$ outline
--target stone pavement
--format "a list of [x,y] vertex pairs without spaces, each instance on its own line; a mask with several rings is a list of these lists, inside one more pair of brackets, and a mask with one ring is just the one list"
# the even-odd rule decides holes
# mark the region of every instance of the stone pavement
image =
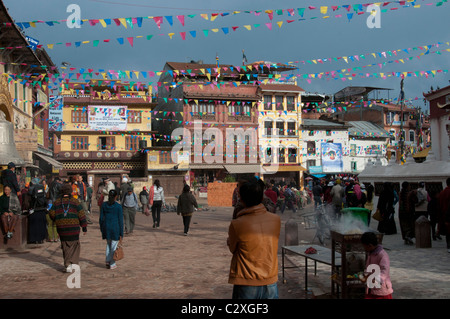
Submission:
[[[135,298],[158,299],[230,299],[233,285],[228,284],[228,275],[231,255],[226,244],[227,232],[233,208],[222,207],[196,212],[193,217],[189,236],[183,236],[182,217],[172,212],[162,213],[160,229],[153,229],[151,216],[147,217],[141,213],[137,213],[134,235],[124,237],[125,258],[117,263],[118,268],[114,270],[106,269],[104,261],[106,242],[102,240],[98,225],[98,211],[93,213],[93,224],[89,225],[87,234],[81,236],[81,288],[67,288],[67,280],[70,274],[63,272],[62,255],[59,243],[46,243],[39,245],[29,245],[23,250],[0,250],[0,299],[19,299],[23,298],[40,299],[58,298],[63,299],[126,299]],[[395,292],[393,298],[447,298],[450,294],[450,255],[445,248],[445,240],[432,243],[434,248],[422,249],[404,245],[399,235],[385,236],[384,245],[388,250],[391,261],[391,275]],[[313,297],[311,293],[305,293],[304,288],[303,269],[286,269],[286,283],[281,283],[281,250],[280,248],[279,286],[279,299],[303,299]],[[297,214],[287,211],[282,216],[282,231],[280,237],[280,247],[285,243],[284,225],[290,218],[298,222],[300,243],[311,242],[314,236],[314,230],[305,230],[302,222],[301,213],[313,210],[309,207]],[[310,272],[309,284],[316,295],[329,292],[330,280],[330,267],[319,265],[317,277]]]

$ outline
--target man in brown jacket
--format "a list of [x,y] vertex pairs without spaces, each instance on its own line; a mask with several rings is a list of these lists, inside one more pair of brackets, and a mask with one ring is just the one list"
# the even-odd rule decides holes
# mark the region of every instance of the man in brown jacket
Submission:
[[278,299],[278,289],[277,285],[278,277],[278,258],[277,254],[281,223],[280,217],[272,213],[268,212],[262,203],[264,188],[264,183],[260,180],[255,178],[243,184],[240,188],[240,199],[245,208],[238,213],[236,219],[232,220],[229,229],[228,246],[233,255],[230,266],[229,283],[233,285],[233,299]]

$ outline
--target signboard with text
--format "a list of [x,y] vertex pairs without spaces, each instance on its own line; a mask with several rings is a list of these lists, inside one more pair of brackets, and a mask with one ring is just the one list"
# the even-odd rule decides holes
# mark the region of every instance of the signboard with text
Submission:
[[49,98],[49,102],[51,103],[48,109],[49,111],[49,131],[53,132],[57,131],[60,132],[63,130],[63,100],[62,96],[50,96]]
[[90,129],[95,130],[110,130],[123,131],[127,129],[127,106],[88,106],[88,122]]

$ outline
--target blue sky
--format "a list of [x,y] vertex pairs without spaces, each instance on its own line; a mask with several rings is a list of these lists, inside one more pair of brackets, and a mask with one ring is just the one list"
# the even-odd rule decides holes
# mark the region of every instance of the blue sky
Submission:
[[[126,28],[113,24],[107,27],[83,25],[79,28],[68,28],[65,22],[53,27],[38,23],[35,28],[25,28],[25,34],[39,40],[44,45],[62,42],[92,41],[80,47],[57,45],[47,51],[56,65],[60,66],[62,62],[69,62],[73,68],[83,68],[146,71],[161,71],[166,61],[185,62],[192,60],[202,60],[206,63],[215,63],[217,54],[221,64],[241,65],[243,49],[249,62],[264,60],[285,63],[292,62],[300,68],[293,73],[300,76],[298,84],[308,92],[332,94],[347,86],[372,86],[395,89],[389,93],[389,98],[399,98],[400,77],[374,78],[360,77],[358,73],[382,73],[448,69],[450,64],[450,47],[446,42],[450,42],[450,5],[446,2],[436,7],[437,0],[414,1],[421,8],[405,7],[395,1],[382,8],[388,11],[381,13],[381,27],[370,29],[367,25],[368,13],[357,15],[353,10],[347,11],[342,6],[369,3],[351,0],[272,1],[268,0],[249,1],[161,0],[69,0],[3,0],[15,22],[24,22],[37,20],[50,21],[67,19],[71,13],[66,10],[71,3],[80,6],[82,19],[98,19],[158,16],[173,16],[173,26],[165,17],[159,29],[153,20],[144,19],[141,27]],[[431,88],[449,86],[450,74],[446,73],[428,77],[406,77],[405,82],[405,94],[407,99],[420,98],[413,104],[423,107],[422,94]],[[302,75],[341,70],[360,67],[352,72],[358,75],[349,80],[322,79],[312,78],[308,83]],[[429,54],[418,56],[426,51],[411,49],[442,42],[439,48],[431,48]],[[343,59],[336,60],[332,58],[365,55],[360,61],[346,63]],[[405,49],[410,49],[391,56],[380,57],[378,53]],[[212,20],[210,15],[214,13],[231,13]],[[125,38],[143,36],[135,39],[132,48]],[[185,16],[185,26],[181,25],[176,16]],[[305,8],[302,22],[297,8]],[[274,10],[272,21],[264,10]],[[159,78],[141,79],[144,82],[157,82]],[[320,7],[328,7],[327,14],[320,13]],[[96,48],[92,44],[93,40],[101,40]],[[186,32],[186,40],[181,39],[180,32]],[[123,46],[116,39],[121,37],[125,39]],[[288,16],[288,9],[294,9],[294,15]],[[388,98],[387,93],[379,93],[379,97]],[[338,10],[333,12],[332,6],[341,6]],[[347,13],[354,13],[352,19],[348,19]],[[208,21],[200,15],[208,13]],[[279,9],[283,9],[283,15],[276,14]],[[271,31],[265,24],[272,22]],[[316,59],[329,60],[320,64]],[[103,39],[111,39],[111,43],[104,43]],[[196,31],[196,38],[192,36],[191,31]],[[168,33],[174,33],[171,40]],[[154,35],[147,41],[147,35]],[[376,59],[369,53],[376,53]],[[233,32],[232,26],[239,27]],[[250,31],[244,26],[252,26]],[[404,63],[394,61],[403,59]],[[310,6],[317,7],[311,11]],[[280,28],[277,23],[283,22]]]

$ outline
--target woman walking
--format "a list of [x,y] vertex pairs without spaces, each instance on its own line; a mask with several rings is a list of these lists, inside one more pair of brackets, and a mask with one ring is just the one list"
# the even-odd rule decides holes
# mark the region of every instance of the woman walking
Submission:
[[118,194],[116,190],[110,190],[108,194],[108,201],[103,203],[100,210],[100,215],[99,222],[100,228],[102,235],[102,239],[106,239],[107,243],[106,248],[106,267],[110,269],[118,268],[113,257],[120,240],[122,239],[124,230],[123,214],[123,210],[121,205],[116,201]]
[[72,265],[78,265],[80,254],[80,243],[79,239],[80,227],[82,228],[84,236],[87,231],[87,222],[85,213],[79,201],[72,197],[72,187],[69,183],[65,183],[61,189],[62,197],[55,200],[49,212],[50,218],[55,221],[60,238],[66,272],[72,272]]
[[164,191],[160,184],[160,180],[155,180],[154,184],[151,188],[150,197],[153,202],[152,204],[152,208],[153,228],[159,228],[160,224],[160,219],[161,207],[166,205],[165,204]]
[[177,214],[182,215],[184,227],[184,235],[187,236],[188,234],[191,219],[194,211],[194,207],[198,209],[198,205],[196,200],[190,191],[190,185],[184,185],[182,194],[178,197]]

